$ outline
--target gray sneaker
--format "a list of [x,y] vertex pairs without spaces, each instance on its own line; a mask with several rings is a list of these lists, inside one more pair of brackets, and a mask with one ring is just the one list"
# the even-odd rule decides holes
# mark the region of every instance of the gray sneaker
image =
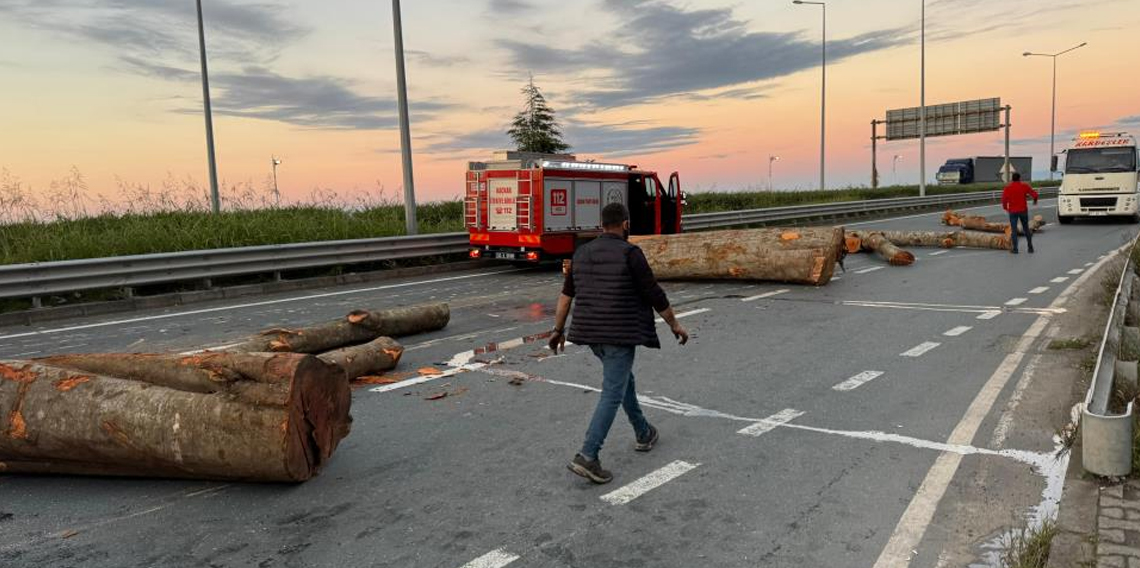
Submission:
[[597,484],[605,484],[610,482],[613,478],[611,473],[601,467],[600,460],[588,460],[580,454],[576,454],[567,467],[574,473],[591,481]]
[[641,452],[647,452],[653,449],[659,438],[658,430],[653,426],[649,424],[649,431],[643,436],[639,436],[636,441],[635,450]]

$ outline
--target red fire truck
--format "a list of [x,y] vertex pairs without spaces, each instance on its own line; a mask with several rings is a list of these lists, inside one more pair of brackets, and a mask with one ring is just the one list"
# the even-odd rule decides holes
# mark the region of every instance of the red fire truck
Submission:
[[667,185],[662,184],[657,173],[640,169],[634,165],[580,161],[570,154],[543,154],[510,151],[496,153],[491,161],[469,163],[465,203],[465,223],[470,235],[470,257],[536,262],[545,259],[571,257],[576,247],[602,233],[601,209],[612,202],[623,202],[630,210],[631,234],[670,234],[680,232],[683,203],[679,174],[672,172]]

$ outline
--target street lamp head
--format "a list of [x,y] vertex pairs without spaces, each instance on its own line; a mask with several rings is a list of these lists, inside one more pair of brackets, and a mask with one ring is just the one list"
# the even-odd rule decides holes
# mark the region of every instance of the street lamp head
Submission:
[[1032,53],[1027,51],[1023,53],[1023,56],[1026,57],[1033,55]]

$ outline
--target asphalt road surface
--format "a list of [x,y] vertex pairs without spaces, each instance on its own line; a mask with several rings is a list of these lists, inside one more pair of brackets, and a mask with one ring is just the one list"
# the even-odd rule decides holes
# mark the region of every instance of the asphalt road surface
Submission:
[[[503,267],[353,288],[338,288],[70,321],[34,328],[0,328],[0,358],[34,357],[63,352],[192,350],[231,343],[264,328],[305,325],[339,317],[351,309],[407,305],[435,300],[452,302],[452,323],[441,332],[407,338],[402,369],[439,368],[443,378],[354,392],[353,430],[319,478],[297,486],[159,480],[0,476],[0,566],[75,566],[600,567],[785,566],[870,567],[942,565],[996,536],[963,529],[962,515],[948,513],[959,493],[982,484],[996,505],[979,517],[1005,516],[1011,526],[1048,510],[1057,485],[1050,437],[1007,436],[1018,427],[1002,414],[1030,352],[1074,290],[1100,282],[1084,276],[1137,232],[1124,222],[1048,226],[1037,238],[1038,254],[1013,256],[1002,251],[916,249],[917,264],[896,269],[867,254],[848,258],[847,271],[825,288],[736,283],[672,283],[665,286],[693,341],[681,348],[661,325],[663,350],[639,350],[635,373],[649,419],[661,430],[661,442],[651,453],[634,453],[632,430],[620,414],[600,457],[616,478],[607,486],[594,486],[567,471],[565,465],[579,447],[601,383],[601,366],[583,347],[570,346],[565,356],[550,357],[543,343],[517,340],[549,330],[561,279],[558,271]],[[937,213],[861,224],[886,228],[939,230]],[[981,479],[972,474],[982,463],[1006,473]],[[1054,201],[1043,201],[1039,211],[1054,221]],[[1003,511],[1003,495],[1025,506]],[[996,206],[973,211],[997,216]]]

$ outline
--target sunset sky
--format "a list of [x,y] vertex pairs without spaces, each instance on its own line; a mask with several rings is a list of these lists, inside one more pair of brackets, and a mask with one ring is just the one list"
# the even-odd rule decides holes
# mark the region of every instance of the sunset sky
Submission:
[[[492,149],[507,148],[506,125],[521,106],[520,89],[531,73],[565,126],[566,139],[580,157],[626,161],[663,172],[678,170],[689,191],[766,187],[768,155],[780,155],[774,174],[777,188],[812,188],[818,184],[820,9],[780,0],[581,0],[405,0],[403,8],[417,193],[422,201],[459,196],[467,161],[487,158]],[[194,0],[0,0],[0,66],[4,104],[0,106],[0,167],[41,193],[74,166],[85,176],[91,191],[115,199],[116,179],[157,186],[167,178],[207,181]],[[227,183],[266,184],[272,154],[281,156],[280,185],[286,200],[304,199],[317,187],[349,195],[401,192],[390,1],[374,0],[283,1],[204,0],[220,177]],[[1087,40],[1089,45],[1059,59],[1058,148],[1077,130],[1096,127],[1140,131],[1139,1],[1133,0],[927,0],[927,104],[996,96],[1013,107],[1014,155],[1032,155],[1039,173],[1047,168],[1050,115],[1050,61],[1022,56],[1023,51],[1056,52]],[[870,184],[870,120],[919,102],[919,0],[829,0],[828,5],[828,180],[831,187]],[[928,177],[946,158],[1001,154],[1002,136],[991,133],[929,141]],[[880,144],[881,179],[890,184],[892,155],[899,155],[898,180],[906,184],[918,181],[918,143]]]

